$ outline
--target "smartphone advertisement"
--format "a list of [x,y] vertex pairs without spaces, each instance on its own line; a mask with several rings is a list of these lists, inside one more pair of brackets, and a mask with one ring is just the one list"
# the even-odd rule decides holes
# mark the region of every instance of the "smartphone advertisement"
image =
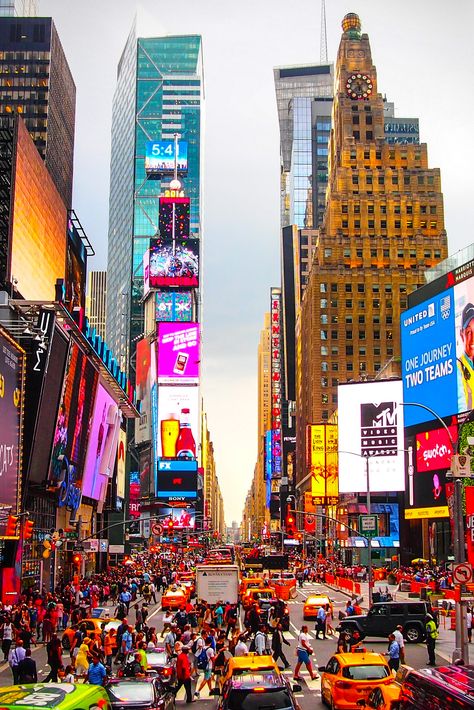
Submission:
[[198,323],[165,323],[158,323],[158,383],[163,384],[197,384],[199,379],[200,351],[200,327]]

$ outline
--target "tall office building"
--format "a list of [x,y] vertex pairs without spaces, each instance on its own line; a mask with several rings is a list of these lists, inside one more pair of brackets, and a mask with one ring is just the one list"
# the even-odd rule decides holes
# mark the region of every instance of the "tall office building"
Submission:
[[400,312],[407,307],[407,295],[424,282],[424,271],[447,256],[447,248],[440,170],[428,167],[427,144],[387,141],[383,99],[379,89],[368,36],[360,32],[360,21],[356,14],[348,14],[343,21],[343,32],[337,58],[329,161],[330,169],[325,216],[316,246],[310,275],[303,295],[297,328],[296,367],[297,429],[297,478],[304,478],[305,431],[308,424],[327,421],[337,407],[337,385],[340,380],[373,378],[388,359],[400,356],[399,322]]
[[131,344],[143,333],[143,257],[150,244],[150,240],[159,234],[159,198],[167,181],[162,179],[148,179],[145,167],[146,144],[151,141],[173,140],[175,135],[188,144],[188,172],[183,181],[185,193],[190,199],[190,237],[201,238],[201,210],[201,111],[204,97],[201,37],[197,35],[154,37],[149,38],[139,37],[134,24],[118,65],[117,82],[113,104],[109,216],[107,314],[106,328],[108,342],[117,356],[120,365],[133,375],[130,351]]
[[90,271],[88,275],[88,280],[86,296],[86,315],[89,321],[90,326],[95,329],[98,335],[105,341],[106,302],[107,282],[107,271]]
[[75,84],[52,18],[22,17],[0,17],[0,123],[10,125],[13,114],[20,114],[24,120],[28,130],[53,179],[55,185],[67,208],[72,206],[73,167],[76,91]]
[[34,17],[38,15],[38,0],[0,0],[0,16]]

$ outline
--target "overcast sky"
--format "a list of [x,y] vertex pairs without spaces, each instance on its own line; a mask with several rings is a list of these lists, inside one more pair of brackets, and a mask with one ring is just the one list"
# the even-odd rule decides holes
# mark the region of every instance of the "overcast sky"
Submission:
[[[257,452],[257,345],[271,285],[279,285],[279,137],[272,68],[279,65],[318,62],[320,55],[320,0],[182,0],[174,6],[167,0],[142,0],[148,35],[202,33],[204,46],[206,107],[204,169],[204,394],[228,524],[239,519],[251,480]],[[441,167],[450,254],[472,242],[473,169],[473,51],[474,2],[470,0],[400,0],[396,3],[383,0],[327,0],[328,55],[334,61],[341,33],[340,24],[345,12],[357,11],[370,38],[380,91],[395,103],[398,116],[420,118],[421,140],[428,142],[430,167]],[[117,65],[137,7],[135,0],[40,0],[41,15],[53,15],[77,86],[74,207],[97,253],[91,268],[106,268],[111,112]]]

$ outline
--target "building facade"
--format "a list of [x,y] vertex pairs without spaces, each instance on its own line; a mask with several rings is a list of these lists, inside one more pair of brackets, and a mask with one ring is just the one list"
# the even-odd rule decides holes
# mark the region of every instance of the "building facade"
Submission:
[[296,325],[297,479],[305,478],[305,437],[307,424],[326,422],[337,407],[337,381],[375,377],[386,361],[400,355],[399,322],[401,310],[406,308],[408,294],[424,282],[424,271],[447,256],[447,239],[444,227],[444,212],[439,169],[429,168],[426,144],[387,141],[384,101],[379,89],[368,36],[360,33],[360,19],[352,14],[343,19],[343,32],[337,58],[331,137],[329,147],[329,177],[325,217],[318,236],[307,286],[303,294]]
[[38,15],[38,0],[0,0],[0,16],[34,17]]
[[72,201],[76,90],[73,78],[53,20],[49,18],[0,16],[0,120],[3,125],[11,125],[14,114],[21,115],[34,142],[49,171],[66,207],[71,209]]
[[106,297],[107,287],[107,271],[90,271],[88,275],[88,281],[86,297],[86,314],[90,324],[101,338],[105,340]]
[[163,190],[162,179],[147,179],[146,167],[146,144],[151,141],[174,140],[175,133],[188,144],[188,172],[185,181],[186,194],[191,200],[190,233],[193,238],[201,238],[201,114],[203,99],[203,78],[201,37],[197,35],[146,38],[138,37],[134,24],[118,66],[117,83],[113,102],[108,254],[107,336],[118,355],[121,365],[128,370],[132,367],[130,345],[143,331],[143,258],[151,239],[159,233],[159,198]]

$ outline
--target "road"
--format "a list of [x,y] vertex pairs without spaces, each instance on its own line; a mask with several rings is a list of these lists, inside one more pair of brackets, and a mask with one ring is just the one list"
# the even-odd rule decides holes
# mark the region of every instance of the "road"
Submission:
[[[315,640],[314,622],[303,622],[303,603],[308,595],[317,591],[327,594],[333,602],[334,606],[335,626],[337,626],[338,611],[344,609],[348,597],[341,592],[334,591],[321,584],[313,583],[306,583],[303,589],[297,589],[297,598],[288,602],[290,613],[290,630],[284,634],[291,646],[284,646],[284,651],[293,669],[295,664],[296,648],[296,642],[299,631],[303,623],[308,623],[314,651],[313,658],[321,665],[325,665],[335,650],[335,639],[331,636],[326,640]],[[304,667],[299,671],[303,679],[301,684],[302,692],[295,694],[302,710],[312,710],[323,707],[320,696],[320,680],[311,681],[308,673]],[[428,658],[424,644],[406,645],[406,654],[407,664],[415,668],[425,667]],[[41,644],[32,650],[36,661],[40,680],[46,676],[49,671],[46,661],[46,652]],[[204,709],[213,710],[217,705],[216,697],[208,697],[205,689],[200,700],[195,702],[193,706],[196,710]],[[8,664],[2,663],[0,667],[0,686],[12,685],[12,676]],[[161,613],[159,604],[150,606],[150,619],[149,624],[161,628]],[[376,652],[384,652],[387,648],[387,640],[379,639],[364,642],[367,648]],[[177,706],[184,705],[184,692],[182,689],[178,695]],[[440,665],[447,662],[438,656],[437,660]],[[292,670],[284,672],[292,679]],[[131,612],[130,617],[132,621],[134,617]]]

